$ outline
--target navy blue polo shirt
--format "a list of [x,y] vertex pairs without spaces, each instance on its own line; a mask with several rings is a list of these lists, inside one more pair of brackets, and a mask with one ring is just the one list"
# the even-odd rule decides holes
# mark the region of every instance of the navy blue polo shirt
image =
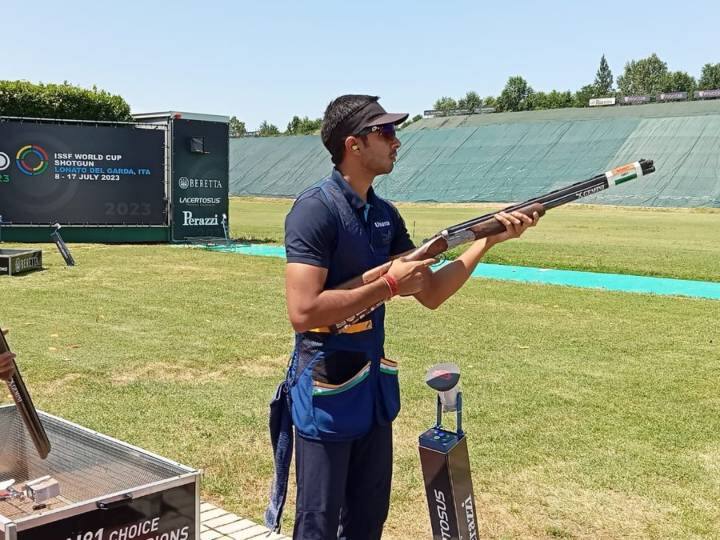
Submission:
[[[285,225],[285,243],[287,262],[308,264],[329,269],[333,256],[338,248],[352,252],[354,246],[338,246],[338,214],[330,208],[333,203],[324,196],[319,185],[309,188],[299,196],[286,218]],[[396,208],[389,202],[376,195],[371,187],[367,191],[367,204],[355,193],[336,168],[325,181],[335,182],[362,224],[372,247],[386,249],[389,242],[389,258],[414,248],[403,219]],[[352,268],[333,268],[333,274],[348,279],[360,274],[370,268],[357,268],[354,264]],[[326,283],[327,288],[340,283]],[[349,264],[353,257],[348,257]],[[341,264],[345,258],[340,257]]]

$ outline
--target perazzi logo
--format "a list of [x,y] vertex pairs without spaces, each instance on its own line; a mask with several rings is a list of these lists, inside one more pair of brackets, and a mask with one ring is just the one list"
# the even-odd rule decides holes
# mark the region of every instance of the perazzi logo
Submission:
[[197,218],[193,217],[193,213],[190,211],[183,211],[183,226],[202,226],[219,225],[218,220],[217,214],[212,217]]

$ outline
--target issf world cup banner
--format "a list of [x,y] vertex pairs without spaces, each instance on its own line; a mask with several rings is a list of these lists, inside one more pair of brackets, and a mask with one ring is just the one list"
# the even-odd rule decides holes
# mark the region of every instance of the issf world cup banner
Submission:
[[129,125],[85,125],[7,120],[0,122],[0,215],[3,221],[15,224],[41,224],[156,225],[167,224],[164,164],[165,159],[165,132],[158,129],[147,129]]

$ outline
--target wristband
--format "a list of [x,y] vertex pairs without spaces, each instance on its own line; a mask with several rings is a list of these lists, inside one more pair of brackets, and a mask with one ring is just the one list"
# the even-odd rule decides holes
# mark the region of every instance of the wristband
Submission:
[[385,275],[381,276],[388,286],[390,293],[390,297],[396,296],[399,291],[399,287],[396,279],[392,276],[388,274],[383,274]]

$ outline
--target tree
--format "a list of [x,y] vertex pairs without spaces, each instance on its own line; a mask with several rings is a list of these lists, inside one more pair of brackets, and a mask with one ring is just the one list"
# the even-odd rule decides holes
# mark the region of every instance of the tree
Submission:
[[529,96],[528,101],[528,110],[540,110],[550,108],[546,105],[548,105],[547,94],[541,91],[539,92],[535,92]]
[[89,90],[71,85],[66,82],[62,84],[36,84],[26,81],[0,81],[0,115],[34,118],[72,119],[96,121],[132,121],[129,104],[121,97],[98,89],[94,86]]
[[611,94],[613,90],[613,76],[605,57],[604,53],[601,58],[599,67],[594,81],[594,85],[598,96],[603,96]]
[[617,80],[619,90],[625,95],[654,95],[663,91],[667,82],[668,73],[667,64],[660,59],[654,52],[651,56],[643,59],[626,63],[624,73]]
[[482,101],[483,108],[484,107],[491,107],[493,108],[497,106],[497,99],[493,96],[486,96]]
[[271,124],[266,121],[263,121],[260,126],[258,130],[258,135],[262,137],[272,136],[276,136],[280,134],[279,130],[276,125]]
[[297,135],[300,131],[300,126],[301,122],[300,118],[296,115],[292,119],[287,125],[286,134],[293,135]]
[[531,110],[566,108],[574,106],[574,100],[570,91],[562,92],[552,90],[550,93],[538,92],[531,94],[528,99]]
[[720,63],[712,64],[708,63],[703,66],[702,70],[701,77],[698,83],[698,89],[703,90],[716,89],[720,89]]
[[697,86],[696,80],[686,72],[677,71],[667,74],[665,85],[663,90],[667,92],[684,91],[691,95]]
[[529,98],[533,94],[533,90],[522,76],[511,76],[508,80],[505,87],[502,92],[497,101],[498,108],[503,111],[520,111],[529,110],[530,105]]
[[229,137],[240,137],[246,134],[246,130],[245,123],[238,120],[236,116],[232,116],[229,121]]
[[591,98],[598,97],[596,91],[595,85],[592,84],[584,86],[574,94],[573,99],[573,107],[589,107],[589,101]]
[[469,91],[463,98],[459,99],[457,104],[459,109],[465,109],[471,111],[479,111],[482,105],[482,101],[480,97],[477,93],[473,91]]
[[457,109],[458,105],[454,99],[450,97],[442,97],[436,101],[433,108],[436,110],[444,111],[446,112],[450,110]]
[[294,116],[287,126],[286,134],[291,135],[307,135],[315,133],[321,129],[322,119],[311,120],[306,116],[301,119],[299,116]]

